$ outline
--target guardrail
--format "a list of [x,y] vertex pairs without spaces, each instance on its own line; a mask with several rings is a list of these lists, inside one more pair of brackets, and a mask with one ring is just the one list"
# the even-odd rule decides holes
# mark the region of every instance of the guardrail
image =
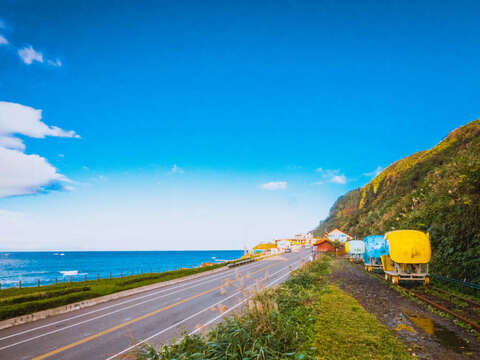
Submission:
[[227,267],[230,268],[253,262],[276,256],[283,254],[284,253],[276,253],[278,254],[260,256],[247,259],[229,264],[228,263]]
[[267,256],[255,257],[244,260],[232,263],[227,265],[228,268],[232,268],[238,266],[239,266],[257,261],[270,257],[274,256],[276,255],[265,255]]

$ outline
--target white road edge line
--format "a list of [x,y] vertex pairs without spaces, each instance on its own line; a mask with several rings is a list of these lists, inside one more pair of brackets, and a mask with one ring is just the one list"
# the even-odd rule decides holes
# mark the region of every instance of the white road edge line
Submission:
[[[209,321],[200,327],[189,333],[189,335],[192,335],[221,318],[223,318],[225,315],[241,305],[252,297],[251,295],[246,298],[240,302],[230,308],[221,314],[214,318]],[[289,273],[288,273],[281,276],[267,285],[266,288],[270,287],[271,286],[283,278],[291,274]]]
[[[111,360],[123,354],[132,350],[140,345],[169,330],[176,327],[181,324],[193,318],[215,306],[224,302],[237,295],[242,292],[238,291],[230,296],[216,303],[211,305],[188,317],[154,334],[149,337],[144,339],[138,343],[129,347],[114,355],[105,360]],[[234,306],[217,317],[212,321],[216,321],[218,318],[223,316],[250,298],[251,296]],[[289,265],[270,275],[273,276],[286,269],[291,267],[293,265]],[[268,287],[291,273],[287,273],[269,284]],[[296,261],[294,264],[304,261],[309,257],[307,256]],[[205,325],[189,334],[192,334],[198,330],[210,324],[212,322],[210,321],[205,324]],[[252,285],[246,288],[254,287]]]
[[[148,297],[164,293],[171,290],[180,289],[176,291],[139,303],[98,316],[75,324],[69,325],[60,329],[42,334],[35,337],[23,340],[13,344],[6,345],[0,348],[2,350],[29,341],[33,340],[46,335],[60,331],[106,316],[119,312],[144,303],[156,300],[160,298],[202,285],[209,282],[218,280],[227,276],[231,275],[230,271],[235,269],[229,269],[224,273],[215,275],[211,278],[206,280],[201,279],[197,282],[193,279],[194,283],[186,284],[164,289],[145,295],[137,297],[115,304],[110,305],[85,313],[33,328],[16,333],[0,338],[0,341],[27,333],[47,327],[53,326],[57,324],[102,311],[118,306],[122,305]],[[258,266],[251,266],[261,264],[262,259],[260,262],[256,262],[251,264],[247,264],[248,269],[254,269]],[[247,267],[243,267],[242,272],[247,269]]]
[[[62,328],[49,331],[30,338],[25,339],[17,342],[0,347],[0,350],[4,350],[27,342],[35,340],[39,338],[72,328],[73,327],[80,325],[114,314],[137,306],[160,299],[186,290],[203,284],[209,282],[219,280],[223,277],[220,277],[196,284],[196,285],[189,287],[185,289],[181,289],[167,294],[158,296],[154,298],[118,309],[80,322],[62,327]],[[138,300],[139,298],[134,299]]]

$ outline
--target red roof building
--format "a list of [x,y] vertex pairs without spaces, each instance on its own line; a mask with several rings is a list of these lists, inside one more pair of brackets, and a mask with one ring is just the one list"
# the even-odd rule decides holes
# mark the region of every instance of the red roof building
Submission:
[[335,252],[335,248],[333,246],[331,242],[328,238],[323,238],[325,239],[320,239],[316,242],[314,243],[315,251],[318,252]]

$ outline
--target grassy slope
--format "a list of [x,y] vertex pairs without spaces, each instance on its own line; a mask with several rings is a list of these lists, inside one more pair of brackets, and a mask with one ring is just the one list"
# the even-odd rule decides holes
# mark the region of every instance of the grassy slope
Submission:
[[480,119],[454,130],[434,148],[414,154],[391,165],[363,188],[354,190],[339,198],[332,208],[329,216],[316,230],[317,235],[335,227],[361,237],[372,234],[381,234],[391,230],[406,228],[416,229],[430,232],[434,253],[432,264],[434,272],[471,281],[480,281]]
[[295,272],[291,279],[277,288],[265,291],[249,302],[248,310],[242,315],[224,321],[204,337],[198,336],[187,336],[175,345],[163,348],[161,353],[150,347],[143,348],[138,355],[141,360],[233,359],[359,359],[411,359],[403,344],[386,328],[367,312],[351,297],[339,289],[328,284],[329,261],[326,257]]
[[40,288],[32,287],[24,288],[20,289],[16,288],[11,288],[0,291],[0,320],[4,320],[10,318],[77,302],[126,290],[156,283],[175,279],[187,276],[218,268],[227,265],[223,263],[211,266],[199,268],[175,270],[156,274],[148,274],[129,276],[122,278],[91,280],[84,282],[62,283],[55,285],[41,286]]

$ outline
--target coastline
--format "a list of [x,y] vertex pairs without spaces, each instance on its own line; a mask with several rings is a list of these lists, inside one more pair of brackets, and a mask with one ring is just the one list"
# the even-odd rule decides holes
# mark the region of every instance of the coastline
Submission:
[[158,273],[185,268],[195,268],[204,263],[221,263],[225,260],[230,261],[240,258],[244,252],[240,250],[204,250],[172,251],[73,251],[37,252],[33,251],[25,252],[0,252],[0,289],[19,287],[19,280],[22,287],[29,287],[41,285],[51,285],[57,283],[75,282],[109,278],[120,278],[129,275],[140,275],[148,273]]

